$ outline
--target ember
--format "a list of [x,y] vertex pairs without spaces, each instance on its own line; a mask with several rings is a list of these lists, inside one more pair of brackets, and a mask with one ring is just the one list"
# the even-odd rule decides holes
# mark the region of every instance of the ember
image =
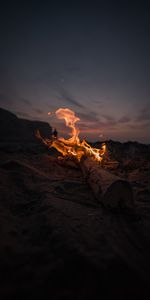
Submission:
[[104,154],[106,150],[106,146],[103,142],[101,149],[91,147],[85,140],[81,141],[80,142],[79,135],[80,131],[79,130],[76,126],[76,121],[77,123],[80,119],[76,116],[75,115],[74,111],[71,110],[67,108],[61,108],[56,111],[56,115],[58,119],[64,119],[67,126],[71,128],[70,138],[68,139],[61,137],[57,139],[55,138],[50,139],[44,138],[41,135],[39,131],[37,131],[36,136],[43,141],[44,144],[51,148],[53,147],[59,151],[63,156],[74,157],[79,161],[80,161],[82,156],[90,157],[94,160],[98,162],[101,162],[103,158]]

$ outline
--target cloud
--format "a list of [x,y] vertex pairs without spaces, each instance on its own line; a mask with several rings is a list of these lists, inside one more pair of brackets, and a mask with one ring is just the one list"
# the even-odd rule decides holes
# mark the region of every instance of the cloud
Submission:
[[131,121],[131,119],[129,117],[125,116],[121,117],[118,121],[120,123],[127,123]]
[[147,120],[145,123],[141,122],[143,123],[138,122],[137,124],[137,122],[132,124],[130,124],[127,126],[131,129],[140,131],[141,130],[146,130],[150,128],[150,121]]
[[21,111],[14,111],[14,113],[18,116],[16,117],[21,118],[29,120],[37,120],[41,121],[41,117],[36,115],[35,117],[35,115],[31,115],[27,112]]
[[109,121],[114,122],[114,118],[112,116],[105,114],[102,115],[102,116],[106,121],[111,122]]
[[25,112],[19,111],[14,112],[18,115],[17,116],[21,117],[30,118],[31,118],[31,115]]
[[93,100],[92,102],[99,106],[103,106],[103,103],[107,101],[107,103],[110,99],[111,101],[111,97],[107,95],[103,96],[105,95],[100,95],[98,100]]
[[28,99],[24,98],[20,98],[20,102],[21,101],[25,104],[29,106],[32,106],[32,104]]
[[91,113],[87,114],[85,114],[85,118],[84,119],[84,114],[77,114],[83,117],[80,122],[81,124],[81,131],[84,132],[94,133],[98,132],[102,130],[102,131],[108,129],[106,130],[112,131],[117,130],[121,130],[119,129],[123,127],[121,125],[125,126],[124,124],[128,123],[131,121],[129,117],[125,116],[119,119],[117,119],[109,115],[105,114],[102,115],[102,118],[99,120],[98,116]]
[[136,119],[136,121],[139,121],[137,122],[141,121],[145,121],[150,120],[150,105],[148,105],[146,106],[140,110],[138,115]]
[[77,114],[80,119],[80,123],[85,122],[98,122],[99,120],[98,116],[97,118],[97,113],[93,112],[88,112],[90,113],[79,113]]
[[43,110],[39,109],[34,109],[34,111],[38,114],[43,114],[45,112]]
[[103,107],[103,102],[101,100],[97,101],[99,100],[95,100],[91,101],[97,106],[99,107]]
[[75,99],[73,98],[75,97],[71,97],[73,96],[69,94],[65,89],[61,89],[60,96],[59,100],[60,99],[64,101],[64,100],[70,104],[72,104],[77,107],[80,108],[85,108],[82,104]]

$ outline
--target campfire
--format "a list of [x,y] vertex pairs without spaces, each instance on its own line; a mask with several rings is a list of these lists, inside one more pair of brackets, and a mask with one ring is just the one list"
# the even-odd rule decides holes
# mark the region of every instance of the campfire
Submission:
[[50,139],[41,136],[38,130],[36,134],[37,138],[41,139],[45,145],[49,148],[53,147],[59,151],[63,156],[72,159],[73,157],[80,167],[85,178],[88,184],[91,188],[93,192],[96,199],[104,205],[102,206],[112,209],[121,208],[129,210],[133,208],[134,205],[132,189],[129,182],[109,172],[96,162],[100,162],[103,160],[106,149],[106,144],[103,143],[101,149],[91,147],[85,140],[80,141],[79,136],[80,130],[76,127],[76,123],[80,120],[73,111],[67,108],[61,108],[56,111],[56,115],[58,119],[64,119],[67,127],[71,128],[70,138],[66,139],[62,137],[56,138],[58,137],[54,136]]
[[106,146],[103,142],[101,149],[91,147],[85,140],[81,141],[80,140],[79,136],[80,130],[76,127],[76,123],[80,120],[77,116],[76,117],[74,111],[71,110],[67,108],[60,108],[56,111],[56,115],[58,119],[64,119],[66,124],[69,128],[71,128],[70,138],[66,139],[62,137],[57,138],[53,137],[50,139],[41,136],[41,135],[39,131],[37,131],[36,136],[44,142],[42,143],[47,144],[48,148],[53,148],[52,147],[58,150],[63,156],[72,157],[76,158],[79,162],[83,156],[87,157],[91,157],[94,161],[101,162],[106,151]]

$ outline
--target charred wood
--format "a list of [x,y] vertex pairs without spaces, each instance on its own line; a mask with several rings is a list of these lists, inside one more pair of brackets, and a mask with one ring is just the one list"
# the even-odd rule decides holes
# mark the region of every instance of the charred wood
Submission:
[[84,176],[92,190],[97,200],[101,202],[102,203],[104,207],[111,209],[123,209],[129,211],[133,210],[134,206],[134,201],[132,188],[129,182],[103,169],[100,164],[98,164],[90,158],[81,159],[80,166]]

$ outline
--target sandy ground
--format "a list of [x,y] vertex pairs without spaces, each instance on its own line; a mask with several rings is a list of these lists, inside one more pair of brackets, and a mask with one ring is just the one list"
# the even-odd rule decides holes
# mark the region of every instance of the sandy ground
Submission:
[[129,170],[115,169],[111,171],[127,179],[131,182],[134,192],[136,207],[135,215],[128,215],[121,213],[113,213],[103,208],[95,199],[92,192],[85,181],[79,167],[71,162],[65,163],[57,158],[57,155],[50,155],[47,150],[34,145],[24,146],[16,144],[12,145],[0,144],[0,151],[0,224],[0,279],[1,299],[47,299],[138,299],[146,299],[150,294],[150,188],[150,179],[149,162],[142,163],[141,168]]

